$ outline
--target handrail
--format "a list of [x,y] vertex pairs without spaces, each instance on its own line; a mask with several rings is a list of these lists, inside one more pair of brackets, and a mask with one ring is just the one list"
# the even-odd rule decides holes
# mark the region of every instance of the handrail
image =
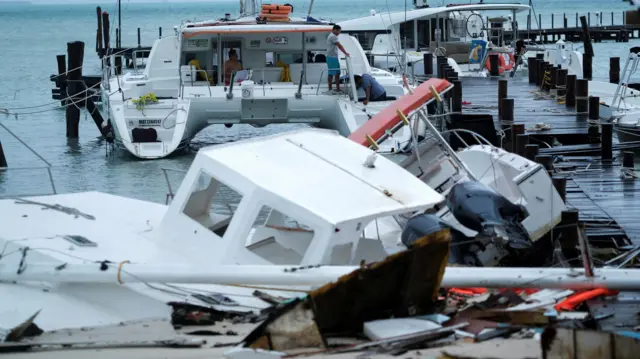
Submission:
[[296,100],[297,99],[301,99],[302,97],[301,91],[302,89],[304,74],[304,70],[301,70],[300,79],[298,86],[298,89],[295,95]]
[[[137,53],[151,52],[149,51],[151,50],[136,50],[132,51],[132,60],[134,68],[134,72],[138,70],[137,61]],[[144,60],[144,57],[143,58]],[[145,65],[146,67],[146,64]]]
[[[325,69],[323,69],[320,74],[320,76],[317,88],[316,89],[316,95],[318,95],[322,80],[323,80],[323,76]],[[346,74],[347,70],[348,69],[343,68],[337,68],[340,72],[345,71]],[[336,70],[335,68],[328,68],[327,71]],[[342,76],[341,74],[340,76]]]
[[169,191],[166,195],[166,197],[165,204],[169,204],[170,200],[174,200],[175,194],[172,187],[168,177],[168,171],[171,171],[183,173],[187,173],[187,171],[185,170],[177,169],[165,168],[161,168],[162,171]]
[[230,81],[229,90],[226,96],[229,100],[233,99],[233,86],[236,74],[236,71],[233,71],[231,75]]
[[47,171],[52,191],[52,193],[38,194],[26,194],[0,195],[0,198],[8,198],[20,196],[37,196],[46,195],[57,194],[57,192],[51,171],[51,167],[47,166],[40,166],[38,167],[0,167],[0,172],[6,172],[12,170],[27,170],[44,169]]
[[355,84],[355,80],[354,75],[352,70],[352,66],[350,57],[347,56],[346,59],[347,70],[347,74],[349,78],[349,84],[351,92],[352,99],[354,102],[358,102],[357,90]]

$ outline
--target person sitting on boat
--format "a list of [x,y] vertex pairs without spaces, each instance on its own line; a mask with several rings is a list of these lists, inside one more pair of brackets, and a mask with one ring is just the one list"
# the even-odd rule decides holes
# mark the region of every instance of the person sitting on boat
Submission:
[[234,71],[239,71],[243,70],[242,63],[238,59],[237,53],[234,48],[228,51],[228,55],[229,59],[224,63],[223,71],[224,70],[225,85],[229,85],[231,80],[231,76]]
[[331,92],[333,79],[335,77],[336,91],[340,92],[340,65],[338,57],[338,53],[337,49],[339,49],[349,58],[349,54],[339,42],[338,37],[341,31],[341,27],[338,25],[334,25],[332,31],[327,38],[327,48],[326,61],[328,68],[328,88]]
[[188,65],[193,67],[196,71],[196,80],[199,81],[208,81],[206,73],[202,71],[200,71],[201,69],[200,63],[198,59],[196,59],[195,54],[191,54],[188,58]]
[[375,78],[368,74],[365,73],[361,75],[354,75],[354,80],[357,89],[364,88],[365,94],[365,98],[362,104],[366,105],[370,102],[386,101],[387,99],[386,91],[383,86],[378,83]]

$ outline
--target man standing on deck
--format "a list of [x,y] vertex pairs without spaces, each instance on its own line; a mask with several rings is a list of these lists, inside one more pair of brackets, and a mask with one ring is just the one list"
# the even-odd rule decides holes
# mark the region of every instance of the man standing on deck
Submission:
[[332,91],[332,79],[335,78],[336,90],[338,92],[340,92],[340,65],[338,57],[338,47],[348,58],[349,55],[340,43],[338,37],[341,31],[341,27],[338,25],[334,25],[332,31],[327,38],[327,48],[326,61],[328,68],[328,87],[329,91]]
[[386,101],[387,99],[386,91],[383,86],[378,83],[371,75],[365,73],[361,75],[354,75],[354,81],[357,89],[363,88],[365,92],[365,98],[363,102],[364,105],[367,105],[370,101],[374,102],[381,101]]

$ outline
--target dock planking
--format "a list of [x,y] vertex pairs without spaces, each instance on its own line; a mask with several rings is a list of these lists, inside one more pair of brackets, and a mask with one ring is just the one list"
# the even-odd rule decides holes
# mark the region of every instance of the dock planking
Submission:
[[[579,221],[584,224],[586,233],[591,244],[598,247],[619,247],[631,244],[640,244],[640,179],[621,179],[621,151],[639,145],[613,144],[613,161],[600,161],[600,138],[589,138],[589,127],[599,127],[596,122],[587,120],[587,114],[577,114],[575,108],[569,108],[535,86],[528,83],[528,78],[518,76],[513,78],[461,78],[464,114],[488,114],[493,117],[495,129],[504,129],[504,139],[508,140],[510,136],[508,127],[498,119],[498,79],[508,79],[507,98],[514,98],[514,109],[513,124],[524,124],[530,143],[540,144],[540,154],[549,154],[555,157],[554,169],[555,175],[567,176],[566,191],[566,206],[579,210]],[[534,130],[535,126],[540,123],[550,126],[549,130]],[[601,110],[601,121],[607,121],[608,112]]]

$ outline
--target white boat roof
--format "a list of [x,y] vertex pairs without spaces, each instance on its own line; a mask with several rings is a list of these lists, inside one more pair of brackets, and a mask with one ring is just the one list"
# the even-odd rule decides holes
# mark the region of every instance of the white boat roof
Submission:
[[390,12],[381,12],[371,16],[367,16],[338,23],[344,31],[382,30],[386,30],[394,25],[424,18],[434,17],[438,14],[447,13],[457,11],[498,11],[513,10],[520,12],[529,10],[530,6],[522,4],[503,4],[498,3],[494,4],[477,4],[441,7],[433,7],[406,11]]
[[259,24],[254,22],[248,24],[232,23],[221,25],[200,26],[186,27],[182,28],[182,35],[187,38],[202,34],[250,34],[273,33],[298,33],[321,32],[330,32],[332,29],[332,25],[322,24],[279,23],[273,23]]
[[[389,159],[376,154],[375,168],[364,167],[365,159],[376,152],[342,136],[336,131],[316,129],[304,129],[201,149],[197,156],[207,158],[215,163],[211,168],[225,167],[224,171],[212,174],[227,184],[251,182],[255,186],[273,194],[292,205],[300,207],[333,224],[364,218],[369,218],[405,213],[431,207],[444,200],[443,196]],[[232,173],[225,177],[223,173]]]

